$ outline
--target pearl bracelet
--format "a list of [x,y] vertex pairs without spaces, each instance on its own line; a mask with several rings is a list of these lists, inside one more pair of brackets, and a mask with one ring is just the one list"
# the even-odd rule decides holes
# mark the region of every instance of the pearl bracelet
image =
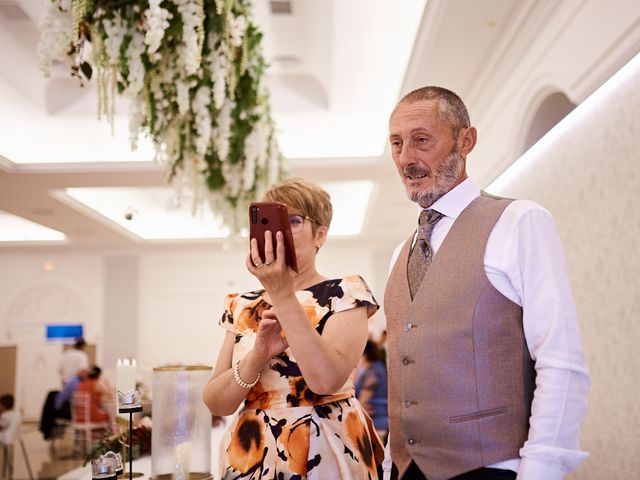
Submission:
[[257,378],[251,383],[247,383],[242,380],[239,374],[238,367],[240,360],[239,360],[234,363],[233,368],[233,375],[235,380],[238,385],[245,389],[249,389],[254,387],[256,385],[260,378],[260,373],[258,373]]

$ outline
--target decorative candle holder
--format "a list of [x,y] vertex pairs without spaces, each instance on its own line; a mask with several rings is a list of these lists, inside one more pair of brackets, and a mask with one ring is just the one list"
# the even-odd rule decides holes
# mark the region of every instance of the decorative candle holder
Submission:
[[[140,412],[142,411],[142,407],[140,401],[141,396],[139,392],[131,391],[122,394],[122,392],[118,391],[119,406],[118,411],[121,414],[128,414],[129,418],[128,422],[129,424],[128,448],[129,470],[128,475],[130,480],[134,477],[132,466],[133,456],[133,413]],[[142,474],[138,474],[134,476],[139,476]]]
[[115,457],[111,457],[106,455],[102,455],[97,459],[91,461],[92,477],[93,480],[116,480],[117,476],[116,469],[117,471],[117,466]]
[[142,394],[139,390],[134,389],[126,392],[122,392],[118,390],[117,394],[118,396],[118,403],[120,407],[128,407],[141,406],[141,402]]
[[202,480],[211,478],[211,415],[202,400],[203,390],[211,375],[212,366],[167,366],[153,369],[153,393],[152,416],[153,420],[152,437],[152,476],[157,480]]
[[122,476],[123,474],[123,466],[122,455],[117,452],[109,451],[102,455],[106,458],[110,458],[114,459],[116,467],[116,475],[118,476]]

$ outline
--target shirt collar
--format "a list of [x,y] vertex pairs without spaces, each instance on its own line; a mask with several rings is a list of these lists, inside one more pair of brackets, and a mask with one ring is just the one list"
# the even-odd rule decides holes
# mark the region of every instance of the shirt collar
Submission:
[[456,219],[463,210],[476,198],[480,195],[480,189],[469,176],[462,182],[435,202],[430,208],[436,210],[445,216]]

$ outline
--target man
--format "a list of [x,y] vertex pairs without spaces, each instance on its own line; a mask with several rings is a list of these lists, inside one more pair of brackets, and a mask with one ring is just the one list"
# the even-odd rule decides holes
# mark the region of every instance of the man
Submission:
[[84,350],[86,345],[86,343],[83,338],[77,338],[72,348],[65,350],[61,359],[59,369],[63,385],[64,385],[68,382],[82,370],[89,368],[89,361],[88,356]]
[[590,382],[583,355],[575,308],[570,291],[565,259],[552,218],[542,207],[530,201],[501,199],[483,194],[466,173],[466,158],[476,144],[476,129],[470,125],[467,109],[456,94],[440,87],[425,87],[407,94],[391,113],[389,138],[392,156],[410,199],[422,206],[418,231],[396,249],[385,294],[385,311],[388,335],[390,439],[386,450],[394,464],[386,460],[385,478],[423,479],[491,479],[548,480],[561,479],[588,455],[578,448],[578,430],[586,412],[586,397]]

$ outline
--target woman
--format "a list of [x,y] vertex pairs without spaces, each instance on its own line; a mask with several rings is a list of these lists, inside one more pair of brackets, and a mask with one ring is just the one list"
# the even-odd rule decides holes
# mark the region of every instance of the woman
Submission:
[[79,423],[98,423],[108,421],[108,413],[105,411],[102,403],[104,399],[109,398],[110,394],[99,381],[101,374],[101,369],[97,366],[92,366],[85,378],[81,379],[73,395],[75,404],[71,407],[75,409],[75,421]]
[[332,208],[328,194],[319,187],[300,179],[291,179],[267,192],[265,200],[284,202],[288,207],[298,265],[297,274],[285,265],[283,234],[277,231],[275,252],[271,244],[272,231],[265,234],[265,258],[260,257],[255,239],[251,241],[250,251],[246,261],[247,268],[261,283],[265,289],[227,297],[225,311],[220,323],[227,331],[212,378],[204,390],[203,400],[214,415],[231,415],[244,400],[244,405],[229,427],[221,443],[220,458],[220,479],[249,479],[301,478],[314,479],[358,479],[377,478],[377,466],[382,460],[382,448],[369,417],[354,397],[353,375],[367,337],[367,320],[379,308],[364,281],[358,275],[330,280],[316,271],[315,256],[325,242],[332,215]]
[[388,391],[386,366],[379,348],[372,340],[367,340],[360,364],[360,372],[355,381],[355,387],[356,397],[371,416],[376,430],[381,439],[385,440],[388,430],[388,422],[387,401]]

